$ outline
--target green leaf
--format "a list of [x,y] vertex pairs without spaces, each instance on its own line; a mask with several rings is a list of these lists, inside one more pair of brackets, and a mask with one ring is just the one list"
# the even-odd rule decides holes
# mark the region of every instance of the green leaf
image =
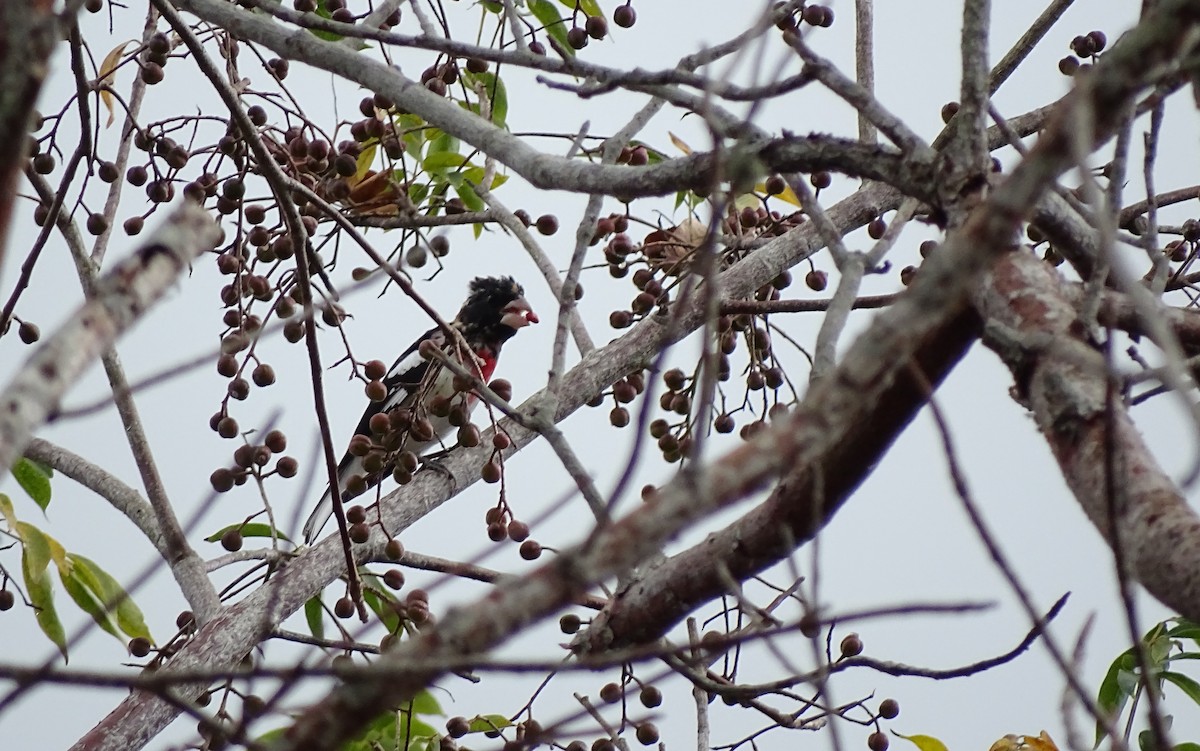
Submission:
[[256,738],[256,742],[261,745],[269,745],[274,742],[282,740],[290,726],[284,726],[267,731]]
[[[603,13],[596,0],[578,0],[578,5],[581,10],[589,16],[599,16],[603,17]],[[559,0],[560,3],[573,11],[576,6],[576,0]]]
[[365,574],[363,578],[364,586],[363,596],[366,603],[381,621],[390,633],[395,633],[400,624],[400,620],[392,604],[398,600],[385,589],[377,577],[371,574]]
[[[485,175],[485,168],[477,166],[472,166],[462,172],[465,179],[477,185],[481,184]],[[508,179],[507,175],[496,173],[493,177],[492,183],[489,190],[493,190],[503,185]]]
[[1167,633],[1171,638],[1188,639],[1200,646],[1200,625],[1185,618],[1177,618],[1177,624],[1168,630]]
[[66,662],[68,658],[65,631],[57,613],[53,600],[52,580],[49,575],[48,567],[52,557],[51,545],[52,540],[35,527],[21,521],[18,525],[18,534],[23,542],[22,571],[27,593],[35,609],[35,618],[43,632],[58,648]]
[[408,192],[410,199],[414,205],[420,206],[428,196],[430,188],[429,184],[425,183],[414,183],[409,186]]
[[[1132,694],[1124,688],[1121,674],[1129,672],[1122,668],[1125,656],[1133,657],[1133,650],[1129,650],[1117,657],[1110,666],[1100,686],[1097,696],[1097,706],[1100,711],[1112,718],[1118,718],[1121,714],[1127,701],[1131,698]],[[1107,735],[1103,724],[1097,723],[1094,746],[1098,746]]]
[[[528,7],[535,17],[543,24],[545,31],[559,43],[559,47],[571,56],[575,56],[575,50],[567,43],[567,28],[557,9],[550,0],[528,0]],[[573,2],[570,7],[574,8]]]
[[307,600],[304,606],[304,612],[306,621],[311,634],[316,639],[324,639],[324,613],[321,599],[318,595]]
[[1195,703],[1200,705],[1200,683],[1186,675],[1173,671],[1166,671],[1158,674],[1164,679],[1170,682],[1180,689]]
[[129,638],[140,637],[153,641],[142,612],[118,581],[92,560],[77,554],[67,554],[68,565],[59,569],[60,578],[65,588],[79,607],[89,614],[102,628],[123,642]]
[[421,690],[413,699],[411,703],[411,710],[418,715],[430,715],[445,716],[445,713],[436,699],[428,690]]
[[[314,29],[310,29],[311,33],[321,39],[327,41],[340,41],[343,37],[332,32]],[[315,13],[323,18],[328,19],[332,19],[332,12],[328,9],[326,0],[319,0]]]
[[476,82],[481,83],[489,98],[490,102],[491,122],[501,127],[506,127],[506,119],[508,108],[508,100],[506,88],[502,80],[493,72],[473,73],[464,71],[464,77],[469,88],[474,90]]
[[467,209],[471,211],[483,211],[485,208],[485,204],[472,187],[469,181],[465,180],[461,180],[453,187]]
[[49,475],[43,470],[42,466],[22,456],[14,465],[12,469],[13,476],[21,487],[38,505],[45,512],[51,499],[51,488]]
[[411,114],[403,114],[396,117],[394,125],[397,131],[401,133],[401,136],[405,143],[407,152],[415,156],[419,154],[425,143],[426,137],[427,124],[419,115]]
[[427,154],[432,155],[439,153],[449,153],[458,154],[461,141],[456,137],[437,129],[432,129],[428,141]]
[[481,0],[480,5],[487,11],[496,14],[502,13],[503,5],[495,0]]
[[428,172],[438,174],[443,174],[451,170],[455,170],[469,163],[467,158],[456,152],[441,151],[437,152],[431,152],[422,162],[422,167]]
[[1174,745],[1174,751],[1200,751],[1200,744],[1193,742],[1185,742]]
[[[269,524],[261,523],[247,523],[245,524],[235,524],[229,525],[221,529],[204,539],[209,542],[218,542],[225,533],[232,529],[240,530],[243,537],[272,538],[272,528]],[[287,536],[278,531],[275,536],[284,541],[292,542]]]

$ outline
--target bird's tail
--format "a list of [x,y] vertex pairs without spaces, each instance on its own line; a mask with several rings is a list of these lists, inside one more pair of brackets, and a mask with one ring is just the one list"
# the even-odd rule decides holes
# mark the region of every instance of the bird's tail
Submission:
[[308,518],[303,528],[304,539],[306,544],[312,545],[333,513],[333,504],[331,491],[327,488],[320,501]]

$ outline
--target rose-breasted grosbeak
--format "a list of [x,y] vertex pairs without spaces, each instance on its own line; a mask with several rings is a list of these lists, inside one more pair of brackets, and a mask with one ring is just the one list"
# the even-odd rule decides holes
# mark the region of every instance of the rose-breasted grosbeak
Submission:
[[[371,402],[360,420],[348,450],[338,465],[338,484],[343,501],[358,496],[390,474],[409,476],[417,467],[417,455],[438,445],[466,421],[478,398],[473,393],[456,391],[453,372],[421,350],[434,346],[460,362],[486,383],[494,371],[502,345],[521,328],[539,320],[525,299],[522,287],[512,277],[478,277],[470,282],[468,298],[450,325],[460,332],[471,353],[462,352],[461,342],[450,341],[440,326],[430,329],[399,356],[382,380],[384,398]],[[312,543],[333,512],[331,493],[328,489],[304,525],[305,542]]]

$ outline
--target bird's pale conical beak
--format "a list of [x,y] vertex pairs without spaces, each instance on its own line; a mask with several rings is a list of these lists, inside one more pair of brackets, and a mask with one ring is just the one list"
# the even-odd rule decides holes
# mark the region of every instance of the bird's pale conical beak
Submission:
[[522,296],[509,303],[504,309],[501,323],[514,329],[519,329],[528,325],[538,323],[539,319],[529,304]]

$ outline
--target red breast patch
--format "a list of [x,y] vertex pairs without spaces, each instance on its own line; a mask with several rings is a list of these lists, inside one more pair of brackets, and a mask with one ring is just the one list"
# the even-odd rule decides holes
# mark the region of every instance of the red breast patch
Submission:
[[495,369],[497,362],[497,357],[491,352],[486,350],[476,351],[476,355],[480,358],[480,370],[481,378],[485,383],[489,381]]

